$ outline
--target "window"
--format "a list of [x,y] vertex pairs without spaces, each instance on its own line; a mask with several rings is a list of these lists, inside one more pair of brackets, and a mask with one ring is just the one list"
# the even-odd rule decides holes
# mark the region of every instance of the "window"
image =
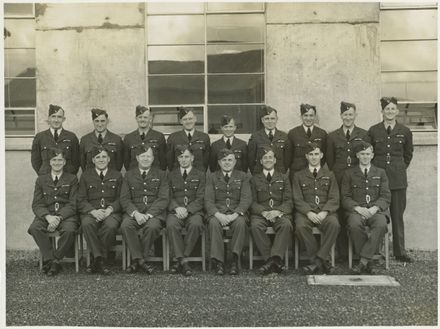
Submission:
[[437,130],[437,4],[417,3],[386,3],[381,5],[380,19],[382,95],[398,97],[400,110],[399,121],[407,125],[413,130]]
[[219,133],[220,119],[223,114],[232,114],[236,119],[238,128],[236,133],[250,133],[259,127],[258,110],[265,102],[264,62],[265,28],[264,3],[158,3],[146,3],[146,42],[148,102],[155,114],[154,125],[168,134],[179,129],[176,106],[192,106],[196,108],[199,128],[210,133]]
[[34,5],[22,3],[4,4],[4,13],[5,17],[4,24],[4,67],[5,87],[4,91],[5,99],[5,133],[7,137],[16,137],[33,136],[35,132],[36,83],[35,42],[35,32]]

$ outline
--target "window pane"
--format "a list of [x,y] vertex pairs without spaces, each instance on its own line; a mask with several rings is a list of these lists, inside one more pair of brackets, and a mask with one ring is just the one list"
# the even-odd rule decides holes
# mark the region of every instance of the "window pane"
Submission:
[[380,17],[381,40],[410,39],[437,39],[437,12],[436,8],[431,10],[397,10],[381,11]]
[[35,47],[35,23],[33,19],[6,19],[4,22],[4,36],[5,48],[31,48]]
[[33,4],[31,3],[6,3],[8,4],[4,4],[4,13],[5,17],[12,16],[26,16],[33,17],[34,15],[33,8]]
[[401,41],[399,42],[381,42],[381,61],[382,71],[396,71],[407,70],[411,71],[420,70],[437,70],[437,41]]
[[147,10],[148,14],[164,14],[175,13],[173,14],[180,13],[204,13],[204,2],[192,3],[187,3],[183,2],[175,3],[167,3],[151,2],[147,2]]
[[[153,125],[153,129],[160,131],[166,134],[181,130],[183,129],[179,122],[178,116],[178,112],[176,107],[151,107],[153,114],[154,112]],[[197,118],[196,129],[203,131],[203,122],[204,124],[203,115],[203,107],[194,107],[195,111],[194,112]]]
[[5,107],[36,107],[36,79],[5,79]]
[[148,48],[148,69],[150,74],[173,74],[186,73],[204,73],[204,46],[153,46]]
[[435,102],[437,98],[437,72],[400,72],[398,73],[382,73],[382,95],[391,95],[395,96],[399,99],[409,101],[431,101]]
[[264,9],[264,3],[262,2],[257,3],[257,2],[251,3],[253,2],[246,2],[242,3],[238,2],[220,3],[209,2],[207,7],[208,12],[216,12],[237,11],[255,11],[259,10],[263,11]]
[[220,124],[221,118],[224,114],[230,115],[234,118],[237,128],[236,133],[241,134],[247,133],[251,133],[261,128],[261,122],[258,115],[261,106],[257,105],[239,105],[217,106],[212,105],[208,107],[208,132],[211,134],[221,134]]
[[35,135],[35,115],[34,110],[5,110],[5,136],[12,136]]
[[238,15],[209,15],[207,18],[207,34],[208,42],[264,42],[264,28],[265,26],[263,14],[240,14]]
[[420,130],[437,129],[437,121],[436,106],[433,102],[432,104],[399,104],[398,107],[399,109],[398,122],[404,124],[410,128],[416,130]]
[[35,49],[5,49],[5,77],[35,77]]
[[264,58],[263,45],[208,45],[208,73],[245,73],[264,72]]
[[240,103],[260,103],[264,102],[264,78],[262,74],[260,75],[234,75],[222,76],[216,75],[208,76],[208,102],[211,104]]
[[164,105],[169,104],[197,104],[204,103],[204,75],[192,75],[190,76],[149,76],[149,103],[152,104]]
[[200,15],[186,16],[178,16],[175,15],[171,16],[148,16],[148,44],[204,44],[204,16]]

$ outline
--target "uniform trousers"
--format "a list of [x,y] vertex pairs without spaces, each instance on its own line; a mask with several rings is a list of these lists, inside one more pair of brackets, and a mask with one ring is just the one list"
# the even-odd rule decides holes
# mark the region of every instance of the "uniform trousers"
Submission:
[[[335,243],[340,230],[340,225],[336,213],[329,213],[327,217],[318,225],[315,224],[305,215],[296,211],[295,218],[295,233],[299,240],[303,242],[305,246],[307,254],[310,260],[313,260],[316,256],[324,260],[328,258],[330,250]],[[321,239],[321,245],[318,250],[318,244],[312,232],[313,228],[315,226],[322,232]]]
[[130,217],[128,214],[124,214],[121,226],[121,231],[124,239],[128,247],[133,259],[144,259],[148,258],[150,250],[155,240],[159,237],[164,224],[164,221],[156,217],[150,218],[146,223],[139,225],[135,219]]
[[[167,233],[176,258],[189,257],[202,232],[204,228],[202,215],[198,214],[194,214],[184,219],[177,218],[175,214],[168,214],[166,221]],[[182,235],[182,229],[185,227],[186,233],[183,239]]]
[[51,242],[47,231],[48,223],[45,219],[39,218],[35,218],[28,230],[28,233],[33,237],[43,256],[43,261],[53,260],[54,259],[61,260],[73,249],[75,236],[79,225],[77,217],[72,216],[61,221],[57,228],[60,235],[58,242],[58,247],[54,250]]
[[97,222],[95,218],[91,215],[81,215],[81,227],[88,245],[94,257],[102,257],[107,258],[107,254],[109,250],[115,245],[116,241],[116,234],[122,218],[121,214],[115,213],[111,214],[101,222]]
[[[290,242],[293,229],[290,216],[282,216],[281,218],[277,218],[274,223],[269,222],[268,220],[261,216],[255,215],[251,215],[251,232],[256,245],[260,253],[266,262],[270,257],[277,256],[283,258],[286,250],[288,247]],[[266,233],[267,226],[272,226],[275,232],[274,240],[272,245],[269,237]]]
[[403,216],[406,206],[406,189],[400,189],[396,190],[391,190],[391,196],[390,211],[392,227],[393,239],[393,254],[395,257],[404,256],[406,255],[405,247],[404,228],[404,221]]
[[[214,216],[208,217],[208,228],[211,242],[210,245],[210,258],[214,258],[219,261],[224,262],[224,251],[223,232],[223,228],[219,220]],[[245,243],[246,234],[247,230],[246,218],[243,216],[238,216],[233,222],[229,224],[230,229],[232,234],[232,238],[230,242],[231,246],[231,251],[238,256],[242,254],[241,253]]]
[[353,242],[355,254],[359,254],[361,258],[372,259],[380,244],[387,230],[387,226],[386,215],[378,213],[366,220],[366,225],[370,227],[370,237],[368,237],[363,222],[361,215],[357,213],[349,213],[347,220],[347,226],[351,239]]

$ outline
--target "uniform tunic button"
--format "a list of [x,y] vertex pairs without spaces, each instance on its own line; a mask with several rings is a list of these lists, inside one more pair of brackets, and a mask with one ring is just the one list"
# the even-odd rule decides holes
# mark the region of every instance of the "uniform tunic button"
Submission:
[[144,192],[147,192],[146,188],[145,190],[144,188]]
[[387,162],[388,166],[390,163],[391,162]]
[[364,181],[367,183],[368,183],[368,180]]
[[272,195],[272,192],[269,192],[270,195]]
[[54,188],[55,191],[57,191],[57,188]]
[[387,147],[389,148],[390,146],[388,143]]
[[366,191],[367,190],[370,188],[366,187]]
[[350,149],[347,149],[348,152],[350,152]]
[[143,184],[146,185],[145,181]]
[[100,183],[103,185],[104,185],[104,182]]
[[187,189],[184,189],[185,192],[187,192]]
[[185,180],[184,184],[186,185],[187,183]]
[[387,139],[390,139],[390,136],[388,136]]
[[142,142],[143,145],[146,143]]
[[352,166],[350,165],[352,164],[348,164],[348,167]]
[[104,193],[104,190],[102,190],[102,193]]
[[313,188],[316,190],[317,190],[317,187]]
[[54,196],[54,199],[57,199],[57,196]]

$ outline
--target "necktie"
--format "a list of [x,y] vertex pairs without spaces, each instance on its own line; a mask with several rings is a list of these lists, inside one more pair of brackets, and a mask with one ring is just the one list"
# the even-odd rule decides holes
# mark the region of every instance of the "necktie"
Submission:
[[268,182],[270,182],[272,178],[271,174],[269,173],[271,172],[269,172],[266,177]]
[[230,182],[229,181],[229,176],[226,172],[224,179],[225,178],[226,183]]
[[188,139],[191,143],[192,138],[191,133],[188,133]]
[[146,175],[146,171],[143,171],[142,174],[142,178],[145,179],[147,174]]
[[98,143],[101,144],[102,144],[103,140],[102,134],[100,133],[99,132],[98,139]]
[[307,134],[308,138],[310,138],[312,134],[311,130],[309,127],[307,130]]
[[317,168],[314,168],[313,173],[313,175],[316,179],[317,175]]
[[229,149],[231,149],[231,145],[230,140],[228,137],[226,144],[226,147]]
[[101,180],[104,180],[104,176],[103,171],[100,171],[100,176]]
[[390,124],[387,128],[387,133],[389,136],[391,132],[391,128]]
[[187,173],[186,169],[185,169],[182,176],[185,181],[187,178]]
[[141,135],[141,139],[144,140],[145,138],[145,133],[144,131]]
[[55,176],[54,183],[56,186],[58,182],[58,176]]
[[366,178],[368,178],[368,171],[365,167],[364,172],[365,179]]
[[346,136],[346,140],[349,141],[350,139],[350,132],[347,128]]
[[59,136],[56,128],[54,131],[54,140],[57,141]]
[[270,130],[268,136],[271,141],[273,140],[273,135],[272,130]]

